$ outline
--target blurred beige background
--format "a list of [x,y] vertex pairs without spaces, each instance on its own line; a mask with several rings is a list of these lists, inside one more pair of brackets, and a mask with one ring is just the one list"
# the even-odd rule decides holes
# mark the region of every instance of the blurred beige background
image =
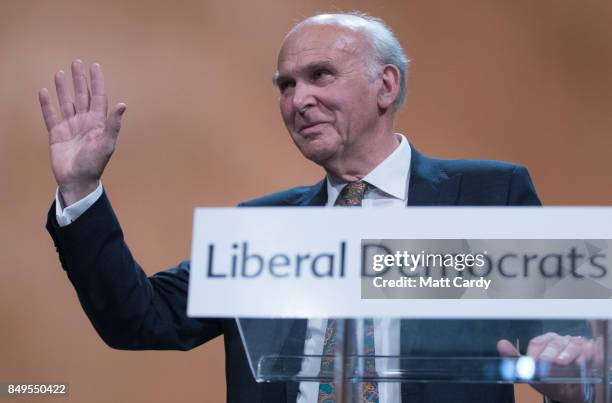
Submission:
[[[482,158],[507,160],[527,165],[545,205],[609,205],[612,200],[612,112],[612,3],[608,1],[573,0],[355,1],[267,1],[249,2],[197,1],[35,1],[1,0],[0,5],[0,273],[0,381],[69,381],[72,402],[219,402],[225,399],[223,349],[221,338],[190,352],[120,352],[106,347],[89,324],[61,267],[43,224],[56,187],[48,163],[47,142],[36,94],[41,86],[53,87],[52,74],[59,69],[69,70],[70,62],[78,57],[89,63],[97,61],[104,67],[111,104],[122,101],[128,105],[117,149],[103,179],[132,251],[149,274],[174,265],[190,255],[192,210],[197,206],[232,206],[243,200],[296,185],[313,183],[323,176],[321,169],[301,158],[283,127],[271,78],[280,41],[293,23],[315,12],[358,9],[383,18],[393,28],[411,59],[407,103],[399,115],[396,126],[425,154],[448,158]],[[539,401],[523,386],[520,401]]]

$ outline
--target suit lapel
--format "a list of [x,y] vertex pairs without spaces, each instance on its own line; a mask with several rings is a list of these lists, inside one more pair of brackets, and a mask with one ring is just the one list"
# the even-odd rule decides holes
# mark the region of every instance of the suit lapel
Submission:
[[[454,175],[449,177],[438,160],[431,159],[418,152],[411,144],[411,163],[407,206],[451,206],[457,204],[461,180],[461,174]],[[415,345],[423,339],[423,320],[414,320],[400,320],[400,356],[409,356],[414,354]],[[424,397],[424,385],[416,384],[402,383],[401,392],[403,402],[414,400],[421,401]]]
[[431,159],[418,152],[411,144],[411,161],[409,185],[408,198],[408,206],[448,206],[455,205],[457,202],[461,180],[461,173],[451,177],[445,172],[439,161]]
[[327,202],[327,188],[326,179],[324,179],[312,186],[295,202],[295,205],[300,206],[325,206]]

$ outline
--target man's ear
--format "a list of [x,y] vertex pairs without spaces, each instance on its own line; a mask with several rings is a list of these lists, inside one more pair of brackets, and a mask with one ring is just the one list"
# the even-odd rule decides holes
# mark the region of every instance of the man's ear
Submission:
[[384,66],[381,75],[382,85],[378,95],[378,105],[380,109],[385,110],[390,107],[399,95],[401,77],[399,69],[393,65],[389,64]]

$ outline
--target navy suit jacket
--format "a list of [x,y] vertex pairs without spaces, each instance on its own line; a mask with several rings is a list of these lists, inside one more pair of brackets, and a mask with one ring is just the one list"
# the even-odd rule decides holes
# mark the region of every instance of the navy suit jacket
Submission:
[[[294,403],[298,392],[297,383],[256,383],[252,376],[238,330],[234,319],[196,319],[185,316],[190,265],[188,260],[173,268],[148,277],[133,258],[124,240],[122,231],[107,197],[104,193],[101,198],[72,224],[62,228],[57,224],[54,205],[49,211],[47,228],[53,239],[62,265],[77,292],[81,305],[102,339],[112,348],[132,350],[153,349],[189,350],[223,334],[226,356],[227,402],[281,402]],[[439,160],[429,158],[412,149],[408,204],[412,206],[468,206],[540,205],[539,201],[526,169],[517,165],[495,161]],[[467,353],[471,350],[485,351],[496,357],[495,342],[499,339],[538,334],[542,330],[531,322],[485,321],[451,321],[404,320],[401,327],[402,351],[426,354]],[[514,402],[512,385],[416,384],[402,385],[402,401],[441,403]],[[243,203],[242,206],[323,206],[327,199],[325,179],[315,185],[295,188]],[[288,342],[288,350],[298,354],[303,347],[306,320],[289,321],[270,321],[270,330],[279,325],[279,331],[290,329],[293,343]]]

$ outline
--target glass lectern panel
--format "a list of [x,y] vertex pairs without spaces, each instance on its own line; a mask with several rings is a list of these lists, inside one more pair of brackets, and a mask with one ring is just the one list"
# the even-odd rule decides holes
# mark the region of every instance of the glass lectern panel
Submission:
[[392,318],[330,319],[311,318],[307,319],[236,319],[254,377],[259,382],[312,382],[342,384],[346,385],[368,382],[482,384],[524,383],[534,385],[541,390],[569,390],[573,401],[596,402],[611,402],[608,391],[610,362],[609,353],[608,322],[579,320],[429,320]]

